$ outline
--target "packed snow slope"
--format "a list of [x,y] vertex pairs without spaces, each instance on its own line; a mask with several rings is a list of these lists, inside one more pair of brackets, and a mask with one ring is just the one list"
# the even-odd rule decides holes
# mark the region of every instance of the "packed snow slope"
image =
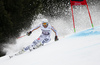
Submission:
[[100,65],[100,26],[97,26],[99,27],[95,27],[94,29],[89,29],[76,33],[69,35],[64,38],[59,40],[60,41],[55,42],[53,41],[49,43],[48,43],[41,47],[30,52],[25,53],[14,57],[10,59],[7,54],[6,56],[0,58],[0,65]]

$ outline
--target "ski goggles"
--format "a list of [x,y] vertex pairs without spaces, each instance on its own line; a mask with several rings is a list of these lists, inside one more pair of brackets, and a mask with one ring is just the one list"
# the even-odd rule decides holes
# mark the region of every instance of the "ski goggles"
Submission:
[[48,25],[48,23],[41,23],[44,25]]

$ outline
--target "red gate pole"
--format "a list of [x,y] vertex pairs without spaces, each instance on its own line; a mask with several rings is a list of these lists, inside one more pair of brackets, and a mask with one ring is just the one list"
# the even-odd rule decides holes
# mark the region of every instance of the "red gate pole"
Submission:
[[92,27],[93,29],[94,27],[92,20],[89,9],[87,3],[86,4],[87,8],[90,19]]
[[71,6],[72,16],[73,22],[74,32],[76,32],[75,26],[74,17],[73,12],[73,8],[71,4]]

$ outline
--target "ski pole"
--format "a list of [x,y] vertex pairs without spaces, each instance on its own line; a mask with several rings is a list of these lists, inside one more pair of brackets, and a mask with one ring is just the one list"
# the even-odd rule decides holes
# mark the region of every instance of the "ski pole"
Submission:
[[25,35],[18,37],[17,39],[27,36]]

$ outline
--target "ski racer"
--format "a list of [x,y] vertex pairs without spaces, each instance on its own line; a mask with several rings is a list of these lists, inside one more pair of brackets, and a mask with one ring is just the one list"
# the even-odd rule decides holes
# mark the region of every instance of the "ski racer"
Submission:
[[[35,40],[33,42],[31,46],[32,47],[28,47],[29,49],[33,49],[37,48],[37,44],[39,44],[43,46],[45,42],[46,43],[47,43],[52,39],[50,38],[51,32],[52,30],[55,34],[55,41],[59,40],[58,39],[58,35],[57,32],[54,28],[54,27],[49,24],[47,19],[42,19],[42,24],[41,24],[34,28],[26,34],[28,35],[29,37],[31,33],[36,30],[40,28],[42,32],[42,34]],[[26,49],[27,49],[27,48],[26,47]]]

